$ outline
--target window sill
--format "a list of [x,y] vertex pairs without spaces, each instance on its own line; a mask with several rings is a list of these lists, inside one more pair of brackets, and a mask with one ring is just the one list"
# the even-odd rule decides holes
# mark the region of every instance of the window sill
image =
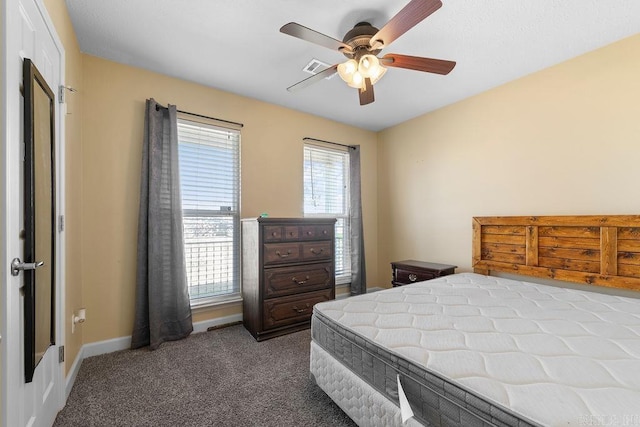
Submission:
[[218,308],[232,305],[241,304],[243,300],[240,294],[230,296],[226,297],[214,297],[206,299],[199,301],[191,301],[191,307],[192,311],[198,311],[211,308]]

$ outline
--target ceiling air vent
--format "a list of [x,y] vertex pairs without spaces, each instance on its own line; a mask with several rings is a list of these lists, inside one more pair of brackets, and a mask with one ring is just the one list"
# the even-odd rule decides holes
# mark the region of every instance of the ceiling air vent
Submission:
[[[328,68],[329,68],[329,64],[323,62],[317,59],[313,58],[303,69],[304,72],[314,75]],[[330,79],[336,75],[334,74],[330,75],[332,76],[326,77],[326,79]]]

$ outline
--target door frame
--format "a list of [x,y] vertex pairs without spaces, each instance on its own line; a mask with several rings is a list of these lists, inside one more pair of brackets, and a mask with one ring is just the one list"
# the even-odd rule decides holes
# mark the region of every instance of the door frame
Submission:
[[[12,195],[17,194],[21,178],[18,167],[15,163],[23,151],[22,145],[20,116],[21,112],[19,87],[22,83],[22,63],[25,55],[20,50],[20,5],[18,0],[5,0],[0,7],[1,30],[3,43],[0,48],[0,59],[4,77],[1,82],[0,101],[2,113],[0,131],[0,185],[0,278],[3,283],[0,296],[0,333],[3,339],[0,343],[1,385],[1,415],[0,424],[17,426],[24,410],[23,394],[15,390],[23,390],[24,378],[22,340],[14,332],[20,329],[20,304],[11,305],[10,301],[19,301],[19,285],[23,277],[12,277],[9,266],[14,257],[23,257],[9,237],[14,236],[22,215],[20,209],[16,209]],[[55,331],[57,348],[65,344],[65,233],[60,227],[65,209],[65,129],[66,104],[60,102],[58,87],[52,87],[56,100],[55,134],[56,202],[56,246]],[[64,47],[42,0],[26,0],[33,2],[42,19],[59,55],[59,84],[65,86],[65,54]],[[52,392],[60,410],[66,402],[65,383],[65,363],[59,363],[54,371],[56,388]]]

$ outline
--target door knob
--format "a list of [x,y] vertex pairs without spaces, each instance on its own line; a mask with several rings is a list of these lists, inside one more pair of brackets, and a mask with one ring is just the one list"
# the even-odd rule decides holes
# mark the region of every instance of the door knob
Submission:
[[20,271],[27,270],[33,270],[44,265],[44,261],[29,263],[24,263],[18,258],[14,258],[11,263],[11,274],[16,277]]

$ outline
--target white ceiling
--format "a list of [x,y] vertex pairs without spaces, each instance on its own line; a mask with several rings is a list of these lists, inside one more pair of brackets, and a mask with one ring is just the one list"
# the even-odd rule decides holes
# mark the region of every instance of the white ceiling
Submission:
[[640,32],[640,0],[443,0],[444,6],[387,47],[382,53],[396,53],[457,61],[456,67],[447,77],[391,67],[375,87],[375,103],[365,106],[359,106],[357,90],[350,88],[336,76],[295,93],[289,93],[286,88],[310,75],[301,70],[313,57],[331,65],[346,60],[342,54],[280,33],[280,26],[293,21],[340,40],[357,22],[367,21],[380,28],[406,4],[409,0],[323,0],[314,2],[294,0],[66,0],[81,49],[85,53],[146,69],[375,131],[388,127]]

